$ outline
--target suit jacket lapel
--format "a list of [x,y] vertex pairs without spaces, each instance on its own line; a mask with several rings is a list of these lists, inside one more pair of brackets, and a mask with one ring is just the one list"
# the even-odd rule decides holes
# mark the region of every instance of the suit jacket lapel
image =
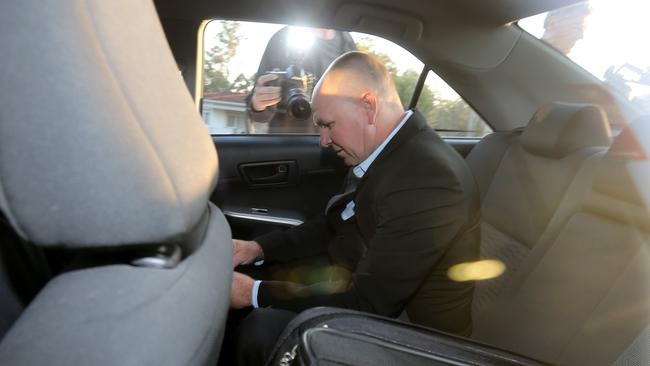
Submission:
[[343,203],[347,204],[351,200],[354,198],[359,180],[354,174],[352,168],[350,168],[347,175],[345,179],[344,189],[343,193],[332,196],[328,202],[325,209],[326,216],[332,208],[339,205]]
[[352,182],[356,177],[353,176],[352,169],[349,170],[348,174],[346,187],[343,193],[333,196],[328,202],[326,206],[325,212],[326,216],[332,208],[345,204],[354,199],[356,191],[360,189],[367,178],[376,166],[380,164],[383,159],[409,139],[416,135],[423,129],[427,127],[426,121],[419,111],[415,110],[413,114],[385,147],[372,164],[361,180],[356,182]]
[[385,147],[372,164],[361,180],[358,189],[360,189],[363,184],[367,179],[371,172],[389,155],[400,146],[423,130],[427,128],[427,124],[425,118],[417,109],[393,138]]

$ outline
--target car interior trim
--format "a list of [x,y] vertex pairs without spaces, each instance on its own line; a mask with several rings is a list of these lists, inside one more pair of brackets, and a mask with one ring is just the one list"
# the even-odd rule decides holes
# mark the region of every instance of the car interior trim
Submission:
[[290,226],[297,226],[301,225],[304,221],[298,219],[288,218],[275,216],[271,216],[260,214],[244,213],[232,211],[224,211],[224,215],[229,218],[234,218],[265,223],[269,223],[274,224]]

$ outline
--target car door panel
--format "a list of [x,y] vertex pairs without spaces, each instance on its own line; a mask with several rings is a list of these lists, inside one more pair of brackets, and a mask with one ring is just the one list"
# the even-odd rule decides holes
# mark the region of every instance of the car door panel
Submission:
[[281,228],[298,225],[306,219],[321,212],[325,206],[329,198],[340,190],[342,181],[348,169],[333,152],[319,147],[318,136],[298,135],[222,135],[213,137],[219,153],[220,171],[219,183],[212,197],[213,201],[221,207],[231,223],[234,237],[248,238],[275,228]]
[[[348,170],[341,160],[329,149],[322,149],[319,145],[319,138],[315,135],[214,135],[213,140],[218,149],[220,169],[219,183],[212,196],[213,202],[220,206],[230,223],[235,238],[249,239],[274,229],[295,226],[322,212],[328,200],[341,190],[343,180]],[[448,139],[447,141],[464,157],[479,139]]]

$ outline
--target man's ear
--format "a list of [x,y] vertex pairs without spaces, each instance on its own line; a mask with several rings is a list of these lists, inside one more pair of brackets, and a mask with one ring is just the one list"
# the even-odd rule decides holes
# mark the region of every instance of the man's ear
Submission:
[[361,99],[363,107],[366,112],[368,116],[368,124],[375,124],[378,111],[378,101],[377,94],[371,91],[367,91],[362,94]]

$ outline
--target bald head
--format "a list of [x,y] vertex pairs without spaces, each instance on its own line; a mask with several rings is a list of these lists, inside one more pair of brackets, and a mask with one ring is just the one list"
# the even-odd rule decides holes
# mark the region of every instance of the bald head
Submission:
[[353,51],[344,54],[336,59],[329,67],[320,81],[317,86],[321,94],[326,95],[351,96],[356,96],[366,91],[373,91],[384,102],[401,104],[398,94],[396,90],[390,74],[385,66],[372,56],[358,51]]
[[350,166],[360,164],[381,144],[401,120],[404,114],[404,110],[390,75],[385,66],[369,55],[359,52],[349,52],[336,59],[330,66],[314,89],[312,104],[314,123],[321,127],[320,142],[322,147],[330,147]]

